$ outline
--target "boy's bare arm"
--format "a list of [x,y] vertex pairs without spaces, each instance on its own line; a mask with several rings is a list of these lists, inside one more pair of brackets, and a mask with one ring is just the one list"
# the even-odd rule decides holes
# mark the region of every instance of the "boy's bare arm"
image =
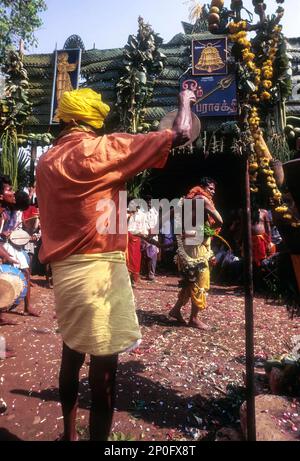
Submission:
[[223,220],[220,214],[216,209],[209,199],[205,197],[203,197],[204,201],[204,205],[205,209],[208,213],[215,221],[216,228],[222,225],[223,224]]

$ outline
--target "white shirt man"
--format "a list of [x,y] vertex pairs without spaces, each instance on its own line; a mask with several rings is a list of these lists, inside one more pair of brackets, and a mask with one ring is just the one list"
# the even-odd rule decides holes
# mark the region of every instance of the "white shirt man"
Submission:
[[130,215],[128,222],[128,231],[132,233],[133,234],[137,234],[148,235],[148,231],[147,216],[138,206],[136,210]]

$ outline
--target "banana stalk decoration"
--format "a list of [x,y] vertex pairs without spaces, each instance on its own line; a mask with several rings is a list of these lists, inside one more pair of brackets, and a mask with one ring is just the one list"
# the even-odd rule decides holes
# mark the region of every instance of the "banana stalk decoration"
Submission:
[[7,127],[1,137],[0,144],[1,142],[1,159],[0,168],[4,175],[11,177],[13,187],[16,191],[17,187],[18,165],[18,145],[17,134],[16,130]]
[[18,141],[17,132],[31,112],[31,104],[28,99],[28,76],[22,61],[22,54],[12,49],[9,49],[7,55],[3,68],[4,71],[7,76],[4,89],[4,96],[0,101],[0,144],[1,150],[0,165],[1,173],[10,176],[14,188],[17,189],[18,185]]

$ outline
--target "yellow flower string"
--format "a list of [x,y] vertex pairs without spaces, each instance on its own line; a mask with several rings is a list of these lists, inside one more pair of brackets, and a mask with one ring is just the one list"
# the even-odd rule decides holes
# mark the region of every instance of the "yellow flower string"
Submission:
[[258,107],[255,105],[262,101],[267,101],[271,99],[271,94],[269,91],[273,85],[272,79],[274,74],[273,65],[278,48],[280,35],[282,28],[280,25],[275,26],[271,35],[269,52],[267,57],[263,63],[260,70],[256,65],[255,60],[256,54],[251,50],[252,45],[247,36],[247,21],[240,21],[238,22],[232,22],[228,25],[229,31],[229,39],[241,47],[242,60],[245,66],[254,76],[254,83],[255,87],[250,96],[252,106],[248,117],[248,121],[254,145],[254,154],[250,155],[249,164],[250,187],[251,193],[258,193],[257,181],[259,173],[263,179],[273,203],[275,212],[281,215],[282,219],[287,222],[293,227],[300,227],[300,222],[283,202],[282,195],[277,186],[273,171],[270,165],[272,156],[264,140],[262,131],[260,127],[260,120]]

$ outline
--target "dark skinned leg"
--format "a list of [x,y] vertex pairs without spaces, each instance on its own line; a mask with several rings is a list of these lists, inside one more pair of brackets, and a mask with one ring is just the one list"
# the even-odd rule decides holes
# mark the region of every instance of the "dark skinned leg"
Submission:
[[201,321],[197,318],[199,313],[199,309],[192,301],[192,306],[190,318],[188,325],[188,326],[202,330],[209,331],[210,329],[210,327]]
[[91,390],[91,397],[92,401],[90,413],[90,440],[95,441],[106,441],[110,433],[113,415],[115,398],[115,382],[118,360],[118,355],[111,355],[109,356],[91,356],[89,375],[89,382]]
[[75,425],[76,421],[77,404],[79,381],[79,373],[85,358],[85,354],[79,353],[71,349],[65,344],[63,344],[62,359],[59,380],[59,391],[62,408],[62,411],[64,419],[64,431],[63,440],[70,441],[76,441],[77,439],[76,429]]
[[178,296],[176,303],[173,308],[169,311],[169,316],[177,320],[179,323],[186,324],[186,323],[181,313],[181,308],[186,305],[189,300],[190,296],[190,292],[189,287],[186,287],[182,288]]
[[[30,260],[29,269],[30,276],[31,276],[32,272],[33,258],[33,254],[30,253],[29,256]],[[31,279],[30,277],[30,285],[32,288],[34,285],[34,284]]]
[[48,286],[48,288],[53,289],[53,281],[52,272],[50,264],[47,264],[46,267],[46,279]]
[[31,286],[30,279],[30,270],[28,269],[24,270],[23,271],[27,281],[27,292],[26,296],[24,300],[24,315],[28,315],[36,317],[38,317],[40,316],[40,312],[35,311],[30,305]]

